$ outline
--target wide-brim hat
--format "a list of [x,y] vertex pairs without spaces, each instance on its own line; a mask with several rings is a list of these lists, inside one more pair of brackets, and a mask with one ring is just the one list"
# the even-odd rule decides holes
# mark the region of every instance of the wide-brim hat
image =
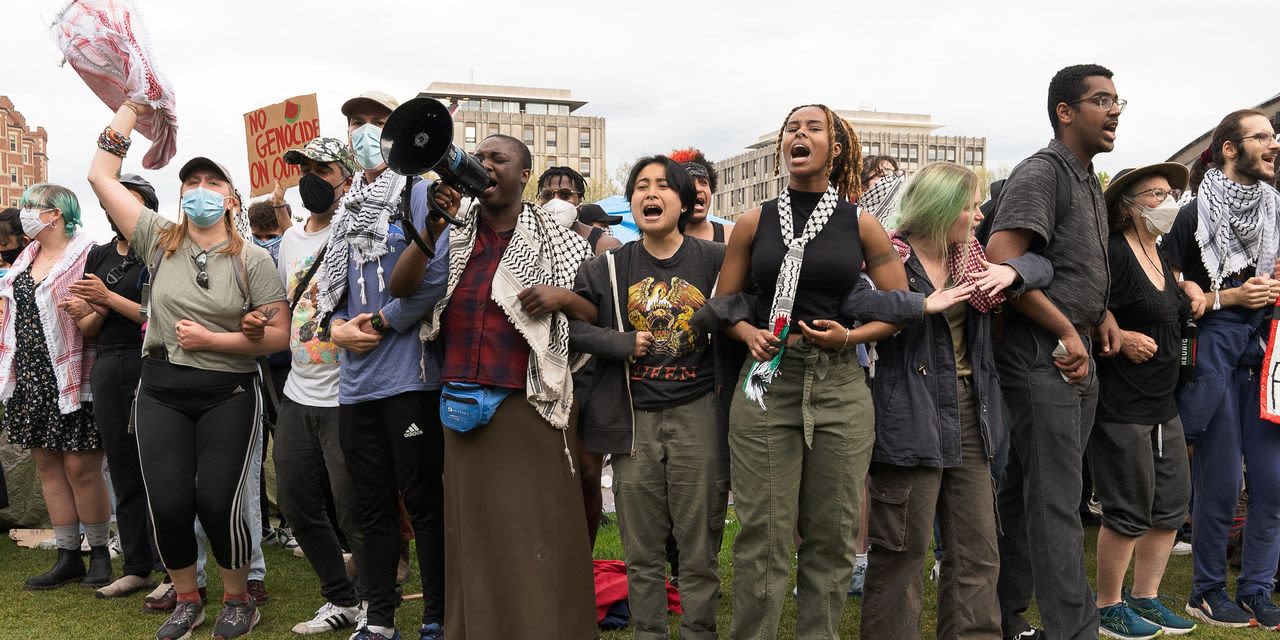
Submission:
[[1104,199],[1109,213],[1109,217],[1113,218],[1119,214],[1117,206],[1121,198],[1134,184],[1154,175],[1164,176],[1172,189],[1185,190],[1189,183],[1190,173],[1187,167],[1179,163],[1173,162],[1164,162],[1139,167],[1122,169],[1110,180],[1104,193]]

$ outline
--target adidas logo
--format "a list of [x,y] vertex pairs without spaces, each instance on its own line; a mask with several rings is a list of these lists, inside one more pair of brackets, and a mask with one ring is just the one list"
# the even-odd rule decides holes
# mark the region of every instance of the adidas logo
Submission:
[[243,387],[238,385],[233,391],[233,394],[243,393],[246,391]]
[[404,433],[402,437],[407,438],[423,435],[421,430],[415,423],[411,423]]

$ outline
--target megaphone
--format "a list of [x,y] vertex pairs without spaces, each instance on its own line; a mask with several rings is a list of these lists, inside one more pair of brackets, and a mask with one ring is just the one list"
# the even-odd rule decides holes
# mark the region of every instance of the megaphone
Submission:
[[435,98],[420,96],[406,102],[393,111],[383,126],[381,144],[383,158],[392,171],[405,176],[416,176],[431,171],[437,173],[443,181],[468,196],[477,197],[495,183],[480,161],[453,143],[453,120],[447,108]]

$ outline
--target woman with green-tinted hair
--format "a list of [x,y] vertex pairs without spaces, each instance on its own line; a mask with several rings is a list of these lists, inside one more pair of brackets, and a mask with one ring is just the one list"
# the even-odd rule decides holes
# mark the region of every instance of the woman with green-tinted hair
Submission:
[[[9,441],[30,450],[40,475],[42,491],[55,532],[59,560],[50,571],[26,580],[25,587],[32,590],[50,589],[72,582],[101,587],[111,581],[111,564],[107,545],[110,510],[102,468],[103,450],[91,407],[90,375],[95,351],[88,347],[77,323],[88,311],[88,304],[70,294],[71,284],[83,277],[85,260],[93,244],[80,229],[80,209],[75,193],[58,185],[43,183],[28,188],[19,203],[22,229],[30,241],[0,282],[0,363],[0,398],[6,406],[0,428],[7,431]],[[88,574],[80,551],[80,525],[84,527],[91,548]]]
[[876,438],[869,472],[871,504],[868,536],[872,546],[863,597],[861,637],[893,640],[920,637],[922,574],[936,517],[946,544],[938,591],[938,638],[1002,638],[996,592],[999,558],[991,463],[1004,436],[1002,398],[993,357],[990,312],[1008,296],[1046,284],[1053,274],[1046,260],[1034,256],[1006,265],[989,264],[972,231],[981,220],[979,182],[974,172],[950,162],[926,166],[907,186],[901,198],[899,227],[890,237],[905,265],[909,292],[859,291],[856,303],[843,307],[862,321],[881,320],[904,326],[901,332],[877,344],[878,359],[872,385],[876,422]]

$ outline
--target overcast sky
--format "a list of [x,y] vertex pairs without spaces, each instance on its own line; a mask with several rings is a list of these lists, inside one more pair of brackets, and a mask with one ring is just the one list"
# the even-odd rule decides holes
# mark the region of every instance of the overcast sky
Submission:
[[[145,142],[140,140],[124,165],[156,183],[165,214],[176,215],[178,166],[193,155],[207,155],[230,167],[241,190],[247,193],[247,164],[242,113],[291,96],[317,92],[324,136],[345,137],[339,105],[347,98],[374,87],[406,100],[435,80],[565,88],[588,103],[579,113],[606,117],[608,166],[639,156],[694,144],[714,160],[736,154],[763,133],[775,130],[790,107],[802,103],[931,114],[947,134],[987,137],[989,167],[1012,166],[1051,137],[1045,101],[1048,80],[1065,65],[1093,61],[1113,69],[1118,93],[1130,101],[1120,124],[1116,151],[1095,160],[1099,171],[1164,160],[1233,109],[1255,105],[1280,91],[1273,64],[1280,3],[1274,0],[1076,2],[912,0],[813,3],[751,0],[615,2],[610,0],[543,2],[497,0],[456,2],[219,0],[215,2],[136,0],[151,35],[158,67],[176,88],[179,128],[177,157],[162,171],[139,171]],[[100,237],[107,228],[84,178],[97,135],[112,115],[69,67],[63,67],[47,27],[65,0],[28,0],[5,3],[5,63],[0,69],[0,89],[29,120],[49,131],[50,179],[80,194],[90,230]]]

